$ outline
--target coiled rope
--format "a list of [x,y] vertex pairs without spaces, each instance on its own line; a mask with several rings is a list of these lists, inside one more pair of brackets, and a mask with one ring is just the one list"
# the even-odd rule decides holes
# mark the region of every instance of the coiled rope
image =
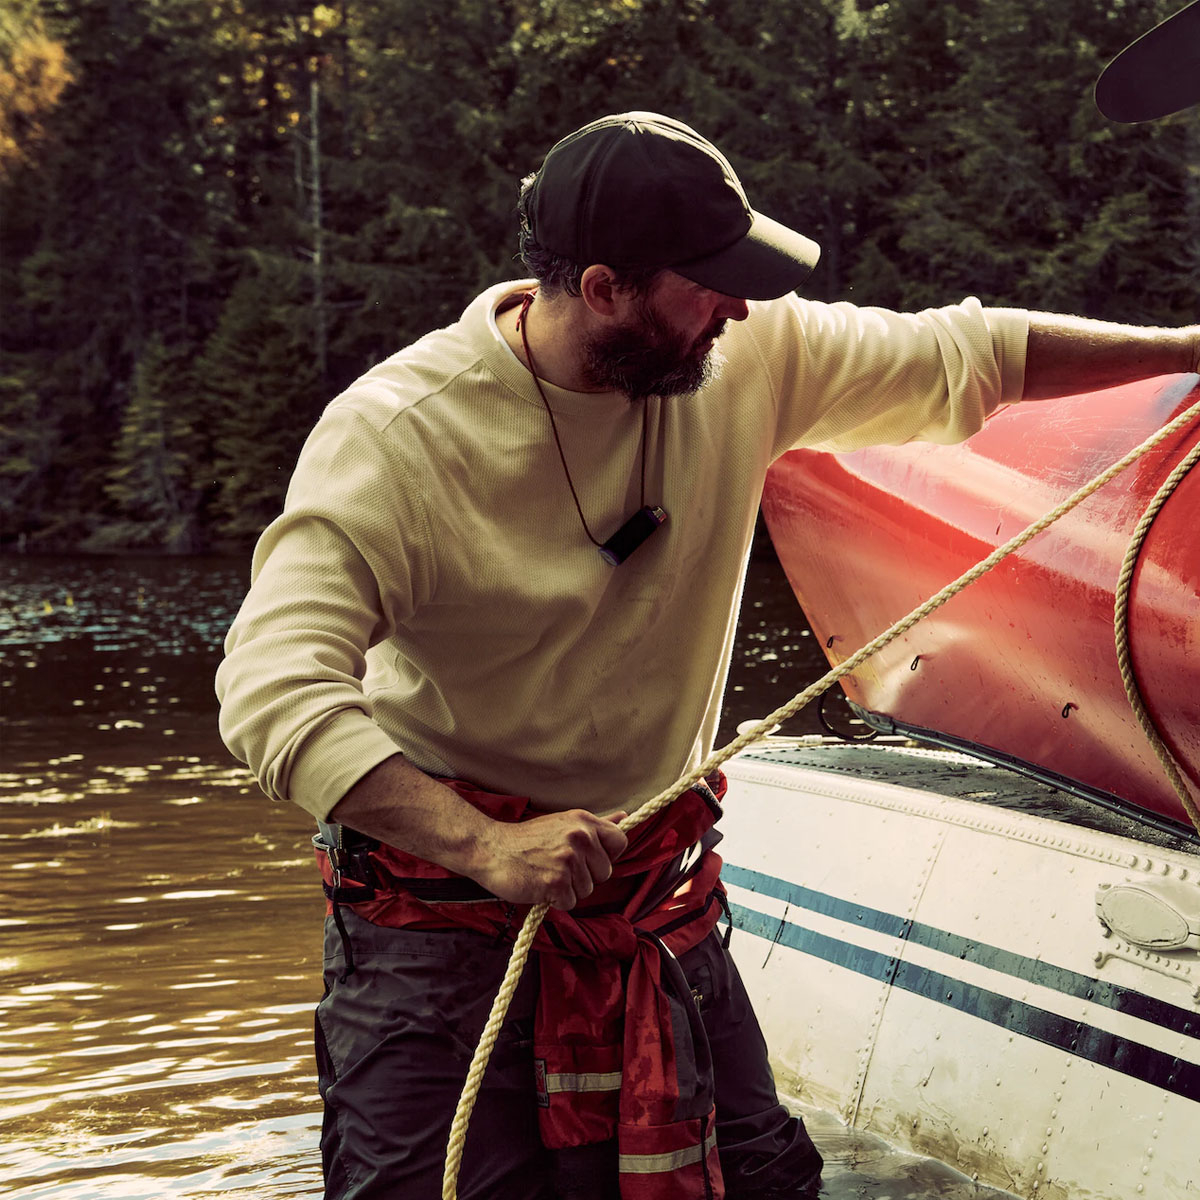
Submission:
[[1124,557],[1115,594],[1114,631],[1117,657],[1125,692],[1132,709],[1192,824],[1200,831],[1200,813],[1169,749],[1164,742],[1145,705],[1131,661],[1128,631],[1128,611],[1134,571],[1145,539],[1153,522],[1164,503],[1182,480],[1200,459],[1200,442],[1196,443],[1173,470],[1152,499],[1135,529]]
[[[621,831],[628,831],[657,813],[711,772],[780,725],[871,656],[878,652],[1078,505],[1138,459],[1200,415],[1199,401],[1037,520],[793,698],[708,757],[661,792],[644,802],[619,823]],[[507,969],[476,1049],[450,1130],[442,1191],[442,1200],[457,1200],[457,1183],[469,1123],[484,1073],[529,954],[533,939],[550,907],[545,903],[531,907],[514,944]],[[1188,810],[1200,832],[1200,817],[1191,805]]]

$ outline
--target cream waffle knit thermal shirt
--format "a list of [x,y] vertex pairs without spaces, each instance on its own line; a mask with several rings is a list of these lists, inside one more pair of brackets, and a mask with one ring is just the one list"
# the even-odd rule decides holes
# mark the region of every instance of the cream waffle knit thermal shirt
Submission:
[[[964,440],[997,406],[1020,398],[1028,321],[986,310],[975,300],[914,315],[788,298],[751,305],[747,321],[730,324],[720,344],[728,360],[719,379],[693,396],[647,401],[646,502],[666,508],[668,521],[622,565],[608,565],[581,528],[541,397],[495,326],[496,308],[529,286],[509,283],[481,294],[454,325],[430,334],[375,367],[330,404],[303,448],[281,516],[264,531],[254,555],[251,588],[230,631],[217,681],[223,738],[270,794],[323,818],[355,782],[398,749],[424,771],[467,779],[492,790],[528,796],[544,809],[629,807],[664,788],[712,749],[759,498],[769,464],[791,447],[850,449],[870,444]],[[642,410],[620,395],[574,393],[544,385],[588,526],[603,542],[640,506]]]

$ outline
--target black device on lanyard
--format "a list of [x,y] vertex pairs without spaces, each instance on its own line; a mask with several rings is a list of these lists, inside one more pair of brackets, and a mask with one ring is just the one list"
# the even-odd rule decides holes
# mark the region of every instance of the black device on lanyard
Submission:
[[658,506],[645,506],[636,512],[604,543],[599,546],[600,555],[613,566],[618,565],[624,561],[650,537],[667,520],[667,514],[664,509]]

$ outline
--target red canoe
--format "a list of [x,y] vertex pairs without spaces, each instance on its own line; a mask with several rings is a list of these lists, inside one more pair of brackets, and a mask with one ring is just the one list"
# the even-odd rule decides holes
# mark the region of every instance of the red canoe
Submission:
[[[1188,824],[1186,814],[1125,695],[1114,640],[1114,591],[1130,537],[1148,504],[1176,464],[1200,438],[1200,422],[1192,422],[842,681],[847,697],[867,713],[870,724],[973,750],[1073,787],[1094,798]],[[773,466],[763,500],[764,515],[783,568],[830,662],[842,661],[1200,399],[1196,375],[1166,377],[1063,400],[1017,405],[995,415],[969,443],[951,447],[917,444],[838,455],[793,451]],[[1131,662],[1146,708],[1197,800],[1200,796],[1200,467],[1185,476],[1166,501],[1141,545],[1127,611]]]

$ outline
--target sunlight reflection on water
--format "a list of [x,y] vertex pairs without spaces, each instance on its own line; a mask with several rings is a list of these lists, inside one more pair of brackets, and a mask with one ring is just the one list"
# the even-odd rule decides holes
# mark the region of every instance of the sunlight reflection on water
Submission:
[[0,1117],[6,1154],[0,1194],[27,1200],[160,1197],[319,1196],[319,1114],[312,1069],[311,1012],[319,993],[320,891],[314,887],[307,821],[301,813],[265,802],[246,771],[232,762],[215,737],[211,673],[242,587],[242,563],[192,565],[173,576],[169,563],[136,563],[135,617],[129,621],[128,590],[110,582],[130,565],[87,563],[72,588],[72,604],[37,602],[65,568],[55,560],[10,561],[0,628],[0,698],[7,728],[0,782],[0,843],[9,842],[3,983],[0,993]]

